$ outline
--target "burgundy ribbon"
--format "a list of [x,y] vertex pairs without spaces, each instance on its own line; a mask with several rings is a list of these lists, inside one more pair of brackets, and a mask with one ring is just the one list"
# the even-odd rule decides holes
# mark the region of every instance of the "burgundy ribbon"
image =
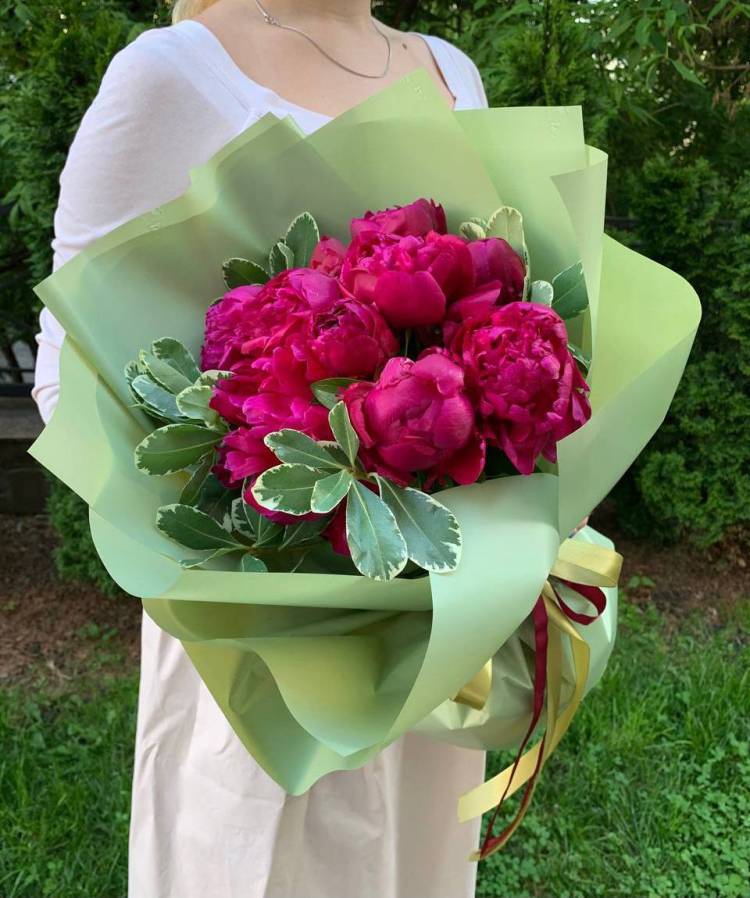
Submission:
[[587,625],[595,621],[603,612],[606,606],[606,597],[603,591],[598,587],[581,584],[577,584],[567,580],[561,579],[560,581],[574,591],[578,593],[589,601],[596,609],[596,615],[588,615],[573,611],[564,601],[558,591],[553,588],[558,603],[561,609],[569,619],[583,625]]
[[[541,595],[532,610],[532,618],[534,626],[535,654],[534,686],[532,718],[525,736],[518,750],[507,786],[489,821],[480,853],[480,859],[485,857],[504,842],[518,820],[525,812],[531,799],[542,763],[545,734],[542,739],[535,769],[526,784],[518,810],[513,819],[497,837],[492,835],[499,812],[504,803],[521,759],[528,743],[540,719],[545,700],[548,644],[548,616]],[[567,586],[588,600],[596,609],[596,615],[587,615],[573,611],[564,601],[552,584],[559,607],[568,618],[577,623],[587,625],[596,620],[604,611],[606,604],[606,597],[601,588],[560,580]]]

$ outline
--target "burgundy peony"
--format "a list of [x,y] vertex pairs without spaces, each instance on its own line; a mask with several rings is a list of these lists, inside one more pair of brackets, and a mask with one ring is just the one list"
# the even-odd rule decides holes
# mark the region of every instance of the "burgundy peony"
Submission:
[[471,257],[467,244],[459,237],[431,232],[425,237],[400,237],[376,231],[363,231],[350,245],[342,266],[341,279],[344,288],[363,301],[374,303],[391,326],[398,328],[423,327],[438,324],[444,316],[447,303],[469,291],[473,285],[473,270]]
[[342,242],[334,238],[323,236],[316,245],[310,258],[309,267],[335,278],[339,276],[346,248]]
[[505,304],[522,299],[525,274],[526,276],[525,263],[505,239],[493,238],[472,241],[467,245],[472,258],[475,286],[481,286],[492,283],[499,289],[498,304]]
[[397,340],[377,310],[351,299],[335,304],[329,312],[317,314],[307,311],[297,313],[295,324],[284,329],[285,345],[272,345],[282,338],[278,334],[272,335],[260,346],[261,354],[255,357],[242,355],[231,367],[232,376],[217,382],[210,405],[230,423],[241,424],[248,422],[248,402],[256,396],[274,395],[312,399],[310,384],[329,377],[374,378],[398,348]]
[[329,377],[374,378],[398,348],[396,338],[376,308],[350,297],[344,298],[337,281],[311,269],[297,269],[282,273],[262,287],[239,288],[230,292],[208,311],[203,362],[232,371],[232,377],[217,382],[211,402],[211,407],[232,424],[248,423],[247,401],[255,396],[270,394],[290,398],[312,399],[311,382]]
[[251,310],[258,294],[262,289],[261,285],[248,285],[231,290],[209,307],[205,319],[204,340],[201,352],[201,370],[221,369],[232,350],[252,332],[253,324],[253,314]]
[[258,475],[269,468],[278,464],[278,460],[265,444],[264,438],[270,433],[283,428],[289,428],[301,431],[318,440],[331,440],[332,436],[328,422],[327,410],[309,399],[267,393],[248,397],[245,401],[244,417],[247,422],[226,434],[219,448],[219,458],[213,472],[227,488],[237,488],[245,482],[244,499],[270,520],[283,524],[298,523],[301,518],[266,509],[257,504],[250,490]]
[[474,412],[464,390],[464,376],[461,367],[442,353],[432,353],[415,361],[401,357],[392,358],[386,365],[377,383],[357,383],[349,387],[343,394],[353,425],[359,436],[367,461],[371,461],[375,469],[402,482],[407,482],[413,472],[428,471],[437,476],[447,474],[459,483],[473,483],[481,472],[484,459],[480,440],[475,427]]
[[306,359],[308,366],[308,379],[312,381],[329,377],[371,378],[377,375],[390,357],[398,351],[398,341],[377,308],[353,299],[340,301],[328,312],[315,316],[310,337],[305,341],[294,341],[293,347],[298,357]]
[[583,425],[592,413],[587,397],[588,387],[567,348],[567,331],[563,321],[551,308],[527,302],[514,302],[499,308],[484,322],[466,322],[455,335],[451,348],[464,367],[468,390],[478,407],[482,422],[482,434],[490,445],[496,445],[502,449],[521,474],[532,474],[539,454],[552,461],[556,460],[556,443]]
[[264,438],[270,433],[285,427],[301,431],[317,440],[332,440],[326,409],[311,400],[268,393],[247,398],[246,423],[229,432],[223,439],[219,448],[219,459],[215,472],[222,482],[231,487],[238,487],[245,478],[257,476],[268,468],[279,463],[274,454],[265,446]]
[[450,303],[442,329],[444,345],[449,345],[460,325],[470,320],[486,319],[497,307],[522,299],[526,271],[524,262],[505,240],[498,237],[472,241],[468,245],[473,264],[474,284],[472,291]]
[[306,313],[328,311],[341,297],[341,291],[337,281],[320,272],[309,269],[291,269],[276,276],[265,284],[240,287],[230,291],[209,308],[206,317],[204,342],[202,350],[201,363],[204,370],[211,368],[228,368],[241,357],[256,356],[287,340],[290,334],[305,324],[304,317]]
[[412,203],[402,206],[397,206],[378,212],[367,212],[364,217],[351,220],[351,235],[355,237],[367,230],[402,236],[426,236],[431,230],[444,235],[447,230],[446,217],[442,206],[424,198],[420,198]]

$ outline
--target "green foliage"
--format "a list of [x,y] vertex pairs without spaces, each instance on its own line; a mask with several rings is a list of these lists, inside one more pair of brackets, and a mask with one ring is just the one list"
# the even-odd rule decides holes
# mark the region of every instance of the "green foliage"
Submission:
[[68,147],[86,107],[93,99],[106,66],[114,53],[148,25],[156,10],[156,2],[130,2],[59,0],[51,4],[35,0],[0,0],[0,195],[8,213],[0,231],[0,283],[13,286],[9,293],[0,289],[4,334],[29,338],[35,327],[35,303],[31,288],[49,272],[51,260],[52,219],[58,191],[58,179]]
[[340,469],[342,465],[331,453],[329,449],[299,431],[287,429],[269,433],[264,439],[265,444],[276,456],[283,463],[306,465],[316,468],[333,471]]
[[347,495],[353,483],[353,475],[347,470],[343,469],[317,480],[314,486],[310,503],[311,511],[318,514],[326,514],[334,510],[343,500]]
[[490,3],[478,1],[473,4],[475,14],[468,17],[461,42],[483,72],[490,105],[572,105],[596,98],[598,73],[590,54],[592,36],[580,19],[581,12],[586,12],[586,4],[555,1],[546,2],[509,2]]
[[269,273],[257,263],[250,260],[235,257],[226,260],[223,265],[224,278],[227,288],[232,289],[250,284],[264,284],[269,280]]
[[[623,605],[620,639],[602,682],[588,698],[543,773],[532,806],[519,832],[503,851],[480,865],[477,893],[482,898],[629,896],[745,898],[750,871],[749,798],[744,785],[750,776],[748,717],[737,713],[737,698],[748,691],[750,604],[738,605],[738,623],[718,630],[692,621],[667,624],[656,612]],[[0,697],[0,832],[0,893],[6,898],[79,898],[83,896],[122,896],[126,893],[127,844],[137,679],[130,673],[121,679],[104,681],[88,692],[79,679],[76,693],[54,696],[7,689]],[[507,753],[488,758],[488,773],[494,773],[510,760]]]
[[306,267],[309,263],[313,251],[320,239],[319,229],[317,223],[310,213],[304,212],[297,216],[291,223],[284,239],[285,244],[291,251],[295,267]]
[[54,554],[55,565],[59,575],[66,580],[91,582],[100,588],[106,595],[113,596],[120,594],[119,589],[109,575],[101,562],[92,542],[89,525],[88,507],[84,501],[55,478],[50,477],[50,492],[47,507],[51,522],[57,532],[60,543]]
[[462,545],[460,526],[453,513],[431,496],[412,488],[402,488],[383,477],[376,475],[381,497],[393,515],[397,526],[404,538],[409,560],[423,569],[436,573],[447,573],[456,568],[460,560]]
[[[258,477],[252,488],[253,497],[263,507],[293,515],[330,514],[346,499],[346,536],[353,563],[362,574],[377,580],[390,579],[401,573],[408,559],[429,572],[444,573],[456,569],[460,558],[461,538],[459,525],[454,515],[436,499],[416,489],[402,488],[377,474],[367,474],[358,456],[359,439],[351,422],[344,402],[338,401],[329,412],[329,422],[337,445],[330,443],[321,444],[296,431],[283,430],[267,435],[264,441],[282,463],[267,470]],[[379,495],[369,488],[377,483]],[[327,398],[331,394],[323,391],[322,395]]]
[[703,546],[717,542],[730,529],[750,523],[750,445],[746,437],[750,429],[750,296],[746,287],[750,273],[750,175],[731,185],[702,158],[692,162],[676,162],[673,158],[659,157],[650,160],[630,189],[639,217],[635,240],[649,255],[687,276],[702,298],[705,314],[694,353],[665,425],[634,466],[629,479],[617,491],[623,521],[633,533],[671,539],[686,536]]
[[563,319],[570,319],[579,315],[587,309],[589,304],[582,263],[578,262],[558,274],[553,278],[552,285],[554,296],[552,307]]
[[[477,895],[487,898],[549,895],[582,898],[590,896],[676,898],[687,895],[720,898],[745,898],[750,874],[750,833],[743,823],[750,814],[750,796],[740,785],[750,774],[748,717],[737,713],[737,696],[747,694],[750,651],[742,627],[733,626],[717,631],[693,621],[682,622],[677,632],[670,632],[655,610],[642,611],[626,604],[622,609],[621,632],[614,656],[600,685],[587,699],[566,736],[544,770],[530,810],[518,832],[504,850],[480,865]],[[489,757],[488,774],[496,773],[510,761],[508,753]]]
[[164,475],[178,472],[200,462],[206,454],[211,452],[222,438],[222,434],[209,428],[196,424],[170,424],[152,432],[136,447],[135,454],[136,467],[150,475]]
[[355,481],[347,499],[346,514],[346,536],[352,559],[361,573],[375,580],[391,580],[404,569],[408,559],[406,543],[393,514],[385,502],[359,481]]
[[125,896],[127,889],[127,843],[138,676],[102,682],[89,694],[74,693],[57,696],[6,689],[0,695],[0,796],[0,831],[0,893],[6,898],[80,898],[84,896]]
[[232,538],[228,530],[212,517],[199,509],[189,505],[173,504],[159,508],[157,514],[157,526],[165,535],[186,547],[198,550],[240,549],[241,545]]
[[582,104],[588,139],[610,153],[608,214],[636,219],[634,230],[617,237],[677,271],[693,283],[704,305],[704,319],[684,381],[665,425],[616,491],[621,520],[633,533],[650,538],[675,539],[686,536],[702,546],[717,542],[731,529],[747,527],[750,486],[750,447],[746,438],[750,400],[750,300],[746,289],[750,272],[750,92],[750,4],[736,0],[715,0],[644,2],[541,0],[488,2],[477,0],[464,11],[453,35],[479,64],[491,104]]

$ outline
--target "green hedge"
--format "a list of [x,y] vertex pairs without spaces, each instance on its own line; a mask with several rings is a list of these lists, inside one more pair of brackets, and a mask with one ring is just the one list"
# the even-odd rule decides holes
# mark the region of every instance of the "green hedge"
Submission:
[[[381,18],[407,30],[431,31],[458,42],[479,63],[491,104],[583,104],[588,137],[611,155],[607,214],[637,219],[626,241],[685,275],[697,287],[706,315],[695,350],[668,421],[615,492],[620,519],[634,534],[665,539],[687,538],[706,547],[730,532],[746,534],[750,491],[750,441],[746,440],[750,367],[750,300],[746,291],[750,269],[750,80],[742,65],[750,56],[750,7],[739,0],[633,4],[627,0],[602,0],[596,4],[569,0],[476,0],[458,5],[448,1],[385,0],[377,7]],[[57,177],[76,127],[113,53],[147,26],[167,21],[168,11],[160,0],[54,0],[0,0],[0,254],[0,339],[2,343],[34,333],[36,309],[31,287],[49,271],[52,215],[57,197]],[[73,559],[90,557],[91,547],[81,503],[66,500],[57,485],[52,500],[63,543],[59,557],[64,572],[100,576],[88,561],[76,567]]]
[[88,507],[85,502],[56,478],[50,476],[50,491],[47,503],[47,509],[52,525],[60,536],[60,541],[54,553],[54,560],[58,573],[62,579],[95,583],[107,596],[119,595],[120,591],[105,569],[94,547],[89,526]]
[[750,516],[750,292],[750,173],[734,183],[727,182],[703,159],[679,166],[673,158],[661,157],[648,162],[632,187],[633,201],[640,214],[635,243],[650,256],[683,273],[695,287],[703,301],[704,317],[694,352],[666,422],[617,492],[622,521],[633,533],[663,539],[689,537],[701,547],[716,543],[729,531],[746,537]]

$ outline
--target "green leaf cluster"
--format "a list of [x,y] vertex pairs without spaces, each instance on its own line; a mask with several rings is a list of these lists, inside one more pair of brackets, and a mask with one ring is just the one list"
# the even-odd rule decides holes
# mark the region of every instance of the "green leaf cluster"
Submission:
[[[376,580],[390,580],[399,575],[410,561],[427,571],[444,573],[454,569],[460,561],[461,537],[458,523],[452,513],[434,498],[418,490],[399,486],[376,474],[368,474],[359,460],[359,439],[352,425],[344,402],[338,401],[330,408],[329,421],[335,440],[335,445],[319,443],[297,431],[283,430],[268,435],[265,442],[281,462],[259,476],[252,489],[255,500],[264,508],[300,517],[312,514],[329,515],[345,502],[346,537],[353,563],[362,574]],[[315,393],[328,398],[332,392],[317,384]]]
[[275,243],[271,249],[264,265],[254,261],[237,257],[226,260],[223,265],[224,280],[229,290],[241,286],[266,283],[269,279],[288,269],[308,267],[314,249],[320,238],[319,227],[310,212],[303,212],[295,217],[288,227],[286,234]]
[[135,450],[136,466],[149,475],[165,475],[191,469],[191,479],[186,489],[191,493],[200,489],[196,479],[204,480],[215,448],[228,430],[226,425],[209,405],[214,384],[219,377],[228,375],[223,372],[201,372],[190,352],[178,341],[172,338],[162,338],[153,342],[149,351],[142,350],[137,359],[125,366],[125,376],[136,406],[151,418],[163,425],[144,438]]
[[246,572],[265,572],[269,570],[295,570],[304,562],[307,555],[321,540],[321,535],[330,518],[322,517],[288,525],[277,523],[262,515],[251,505],[246,502],[238,490],[228,490],[211,475],[194,504],[187,504],[182,496],[180,502],[162,506],[157,513],[156,526],[163,534],[182,546],[200,554],[186,557],[179,562],[187,569],[201,568],[226,557],[234,568]]

